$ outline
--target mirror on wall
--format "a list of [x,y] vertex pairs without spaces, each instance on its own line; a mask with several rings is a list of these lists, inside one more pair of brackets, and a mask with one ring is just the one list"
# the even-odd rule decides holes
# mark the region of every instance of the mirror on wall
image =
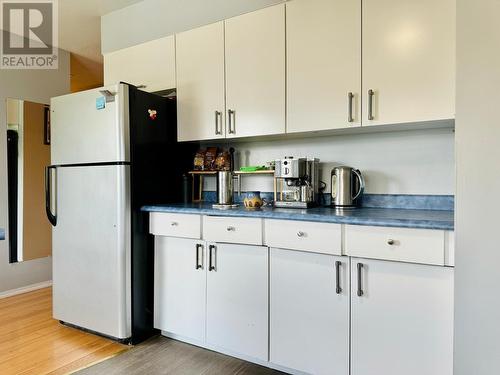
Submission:
[[7,149],[8,183],[8,212],[9,226],[8,230],[10,263],[15,263],[50,256],[52,247],[52,230],[45,213],[45,186],[44,175],[45,167],[50,164],[50,113],[48,105],[15,99],[7,99]]

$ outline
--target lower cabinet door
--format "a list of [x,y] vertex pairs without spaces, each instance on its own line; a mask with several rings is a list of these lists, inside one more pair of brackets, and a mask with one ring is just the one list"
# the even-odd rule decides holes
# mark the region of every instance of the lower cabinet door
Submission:
[[208,344],[225,351],[265,361],[268,360],[268,248],[260,246],[209,243],[207,251],[208,264],[207,285],[207,333],[206,340]]
[[312,374],[348,375],[349,369],[349,258],[281,249],[270,248],[270,362],[282,366]]
[[452,375],[453,369],[453,268],[386,261],[381,261],[351,258],[351,375]]
[[155,293],[154,322],[155,328],[198,341],[203,342],[205,338],[206,275],[205,248],[204,242],[199,240],[159,236],[155,236],[155,283],[154,287]]

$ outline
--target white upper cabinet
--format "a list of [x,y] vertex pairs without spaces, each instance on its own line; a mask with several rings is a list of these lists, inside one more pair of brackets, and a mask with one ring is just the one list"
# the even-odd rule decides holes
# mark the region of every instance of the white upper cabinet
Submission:
[[178,114],[178,141],[184,141],[203,140],[224,138],[225,132],[224,53],[224,22],[219,22],[181,33],[176,35],[177,100]]
[[345,0],[296,0],[286,3],[287,47],[287,133],[334,129],[361,125],[360,106],[361,100],[361,1]]
[[281,4],[226,20],[225,27],[226,79],[227,138],[252,136],[285,133],[285,5]]
[[112,52],[104,55],[104,85],[109,85],[117,83],[121,81],[138,86],[145,86],[144,90],[151,92],[175,88],[175,53],[174,36],[168,36],[163,38],[155,40]]
[[391,124],[448,119],[454,118],[455,107],[454,103],[455,89],[455,0],[363,0],[363,19],[362,23],[363,47],[363,125]]

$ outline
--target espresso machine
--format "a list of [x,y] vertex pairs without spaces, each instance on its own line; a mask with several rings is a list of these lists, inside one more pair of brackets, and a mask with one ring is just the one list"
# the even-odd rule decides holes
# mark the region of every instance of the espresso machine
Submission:
[[315,158],[296,158],[289,156],[282,159],[277,159],[275,162],[274,187],[274,206],[284,208],[308,208],[317,205],[319,197],[318,186],[319,188],[319,159]]

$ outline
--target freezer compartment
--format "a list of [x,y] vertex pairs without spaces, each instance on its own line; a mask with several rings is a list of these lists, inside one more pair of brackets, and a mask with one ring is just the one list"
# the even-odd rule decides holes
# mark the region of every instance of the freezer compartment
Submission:
[[119,339],[131,337],[131,250],[130,195],[129,188],[130,165],[102,165],[95,166],[57,167],[55,172],[56,188],[57,224],[53,229],[53,315],[55,319]]
[[51,163],[55,165],[130,161],[129,138],[129,87],[124,84],[119,84],[56,97],[51,99]]

